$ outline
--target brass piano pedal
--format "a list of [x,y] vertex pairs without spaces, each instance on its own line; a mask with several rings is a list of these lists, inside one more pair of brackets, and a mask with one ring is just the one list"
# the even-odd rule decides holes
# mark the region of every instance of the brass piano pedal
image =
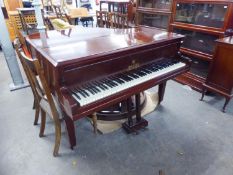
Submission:
[[133,121],[132,124],[129,125],[129,122],[127,121],[122,124],[122,126],[128,134],[133,133],[139,134],[138,133],[139,130],[144,128],[148,126],[148,121],[142,118],[141,117],[140,121],[137,121],[136,118],[131,121]]

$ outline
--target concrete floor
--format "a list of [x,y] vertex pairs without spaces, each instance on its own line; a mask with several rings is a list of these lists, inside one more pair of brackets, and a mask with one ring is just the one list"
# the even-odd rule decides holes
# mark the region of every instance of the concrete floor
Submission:
[[12,92],[9,91],[8,85],[11,81],[7,67],[4,59],[2,53],[0,53],[0,133],[0,175],[66,175],[64,174],[87,175],[156,175],[161,168],[168,175],[233,175],[233,99],[227,107],[227,113],[222,113],[220,110],[223,104],[223,98],[216,96],[207,96],[204,102],[199,102],[200,94],[172,81],[168,83],[163,104],[145,118],[149,121],[149,128],[136,135],[128,135],[121,129],[115,132],[104,135],[94,135],[90,123],[85,119],[76,122],[76,128],[78,145],[73,151],[69,149],[69,145],[63,123],[62,141],[60,149],[60,157],[54,158],[52,154],[54,139],[54,129],[51,121],[47,121],[46,132],[46,137],[42,138],[38,138],[39,130],[39,126],[33,126],[34,112],[32,109],[32,104],[33,100],[30,88],[27,88]]

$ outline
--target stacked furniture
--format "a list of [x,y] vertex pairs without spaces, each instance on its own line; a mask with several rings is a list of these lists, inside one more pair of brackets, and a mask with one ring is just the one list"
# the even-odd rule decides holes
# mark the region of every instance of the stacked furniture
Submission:
[[154,27],[158,28],[167,29],[169,28],[169,22],[171,17],[172,11],[172,0],[138,0],[137,3],[137,19],[136,24],[141,25]]
[[210,1],[208,0],[197,0],[193,1],[189,0],[173,0],[173,17],[170,24],[170,31],[172,31],[186,36],[185,40],[180,50],[185,55],[190,58],[193,62],[190,72],[187,73],[177,78],[179,82],[190,85],[192,87],[197,90],[202,90],[202,85],[206,78],[209,70],[209,67],[213,59],[215,44],[215,40],[219,39],[224,37],[224,33],[229,29],[233,29],[233,1],[217,0]]
[[147,26],[166,29],[172,32],[178,33],[186,36],[183,44],[180,50],[184,56],[186,56],[193,61],[193,63],[189,72],[175,79],[182,83],[190,85],[193,88],[200,91],[202,90],[202,84],[205,82],[210,65],[213,59],[215,40],[225,37],[224,33],[229,29],[233,29],[233,1],[221,0],[173,0],[137,0],[137,24]]
[[11,19],[11,14],[15,12],[11,12],[16,10],[16,8],[23,7],[22,0],[4,0],[4,6],[6,7],[2,8],[2,9],[4,13],[5,21],[7,26],[11,41],[13,41],[15,38],[16,37],[14,24]]

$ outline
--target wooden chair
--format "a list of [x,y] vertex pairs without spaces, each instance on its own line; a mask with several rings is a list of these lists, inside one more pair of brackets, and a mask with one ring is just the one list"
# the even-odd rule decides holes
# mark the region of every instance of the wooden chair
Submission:
[[35,112],[34,125],[37,125],[38,123],[40,109],[39,102],[39,94],[38,94],[36,89],[35,88],[34,84],[30,76],[29,69],[28,71],[27,67],[22,59],[22,57],[20,53],[20,48],[22,51],[21,46],[21,44],[17,38],[14,42],[14,46],[17,54],[19,58],[25,73],[27,78],[32,91],[34,97],[33,108],[34,110],[35,108]]
[[57,17],[58,18],[64,20],[70,24],[71,25],[72,24],[71,21],[70,17],[64,12],[61,10],[61,6],[57,5],[53,5],[54,10]]
[[33,88],[38,96],[38,101],[39,107],[41,110],[41,121],[40,132],[39,136],[41,137],[44,136],[44,133],[46,121],[46,114],[47,114],[53,119],[55,128],[55,142],[53,154],[55,156],[57,156],[59,150],[61,138],[61,126],[60,119],[58,118],[62,118],[62,113],[60,109],[59,105],[55,98],[51,93],[51,91],[45,78],[43,69],[42,69],[38,60],[36,59],[31,59],[26,56],[21,48],[17,48],[17,52],[22,63],[23,64],[28,76],[29,81],[30,81]]
[[24,9],[22,10],[20,9],[18,10],[20,19],[22,26],[23,31],[25,31],[27,35],[28,34],[36,33],[38,32],[36,19],[35,14],[35,10],[32,8],[28,9]]
[[128,18],[127,14],[124,14],[116,12],[113,12],[109,14],[109,19],[111,28],[118,28],[123,29],[128,28],[129,24],[128,26]]
[[111,24],[110,26],[109,16],[109,12],[105,11],[96,11],[97,24],[96,22],[97,27],[104,28],[104,27],[106,28],[110,28]]
[[[55,98],[52,94],[45,77],[44,72],[40,65],[38,60],[29,58],[26,56],[23,50],[20,46],[19,41],[15,41],[15,45],[16,51],[21,62],[26,75],[30,84],[32,91],[34,95],[35,103],[35,107],[36,111],[34,124],[37,124],[39,116],[39,111],[41,111],[41,121],[40,132],[39,136],[41,137],[44,136],[45,125],[46,123],[46,114],[47,114],[53,119],[55,128],[55,142],[53,154],[55,156],[57,156],[59,151],[61,136],[61,126],[60,119],[63,118],[62,110],[60,108],[59,104]],[[97,130],[97,119],[95,114],[88,116],[92,119],[94,131],[96,134]],[[70,129],[68,125],[65,127],[67,127],[68,135]]]

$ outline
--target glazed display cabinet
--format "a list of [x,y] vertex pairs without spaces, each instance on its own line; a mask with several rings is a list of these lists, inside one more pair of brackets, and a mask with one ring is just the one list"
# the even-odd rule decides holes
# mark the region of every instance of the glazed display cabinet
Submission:
[[137,19],[136,24],[139,25],[147,26],[165,29],[168,30],[172,12],[171,13],[172,4],[172,0],[138,0],[137,3]]
[[220,0],[216,1],[200,0],[195,1],[185,0],[173,0],[172,10],[173,14],[172,16],[169,30],[186,36],[182,45],[181,51],[184,55],[192,60],[192,64],[190,72],[178,77],[177,80],[183,84],[187,84],[197,90],[201,90],[202,84],[206,79],[209,68],[209,66],[212,61],[215,48],[215,40],[224,37],[227,30],[233,29],[233,1],[226,1]]

